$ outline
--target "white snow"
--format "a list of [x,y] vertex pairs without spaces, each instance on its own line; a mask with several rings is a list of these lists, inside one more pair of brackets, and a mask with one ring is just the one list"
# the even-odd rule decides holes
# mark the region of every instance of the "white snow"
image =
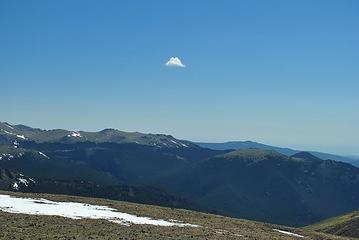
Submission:
[[48,156],[43,153],[39,151],[38,153],[44,157],[48,159],[50,159]]
[[173,140],[170,140],[171,142],[179,146],[185,147],[189,147],[187,145],[181,142],[177,142]]
[[5,153],[1,154],[0,159],[1,160],[2,160],[4,159],[4,161],[6,157],[8,161],[9,160],[13,158],[14,158],[14,156],[10,154],[3,154]]
[[[18,183],[16,181],[13,185],[13,189],[18,190]],[[1,199],[1,198],[0,197],[0,199]]]
[[158,219],[153,219],[146,217],[140,217],[135,215],[119,212],[115,209],[105,206],[95,205],[73,202],[57,202],[43,199],[20,198],[12,196],[0,194],[0,210],[9,213],[18,213],[34,215],[51,215],[60,216],[73,219],[80,219],[84,218],[95,219],[104,219],[116,223],[128,226],[132,224],[144,224],[161,226],[196,227],[200,227],[197,225],[169,221]]
[[26,137],[23,135],[16,135],[16,137],[26,140]]
[[6,131],[7,130],[1,129],[1,130],[10,135],[17,135],[15,136],[24,140],[26,140],[26,137],[23,135],[18,135],[14,133]]
[[14,129],[11,125],[7,124],[5,125],[11,129]]
[[18,182],[26,186],[27,187],[29,182],[28,181],[27,179],[23,178],[18,178]]
[[20,177],[17,178],[15,182],[14,182],[12,186],[14,190],[18,190],[20,185],[22,185],[26,187],[30,186],[29,185],[29,181],[33,182],[34,183],[36,182],[33,179],[29,178],[27,179],[23,177],[26,177],[22,174],[19,174]]
[[277,229],[272,229],[273,231],[280,232],[280,233],[296,237],[303,238],[304,238],[304,236],[297,234],[286,231],[281,230]]
[[188,147],[188,145],[182,143],[180,144],[184,147]]
[[178,146],[176,146],[177,148],[182,144],[180,144],[177,142],[173,140],[169,140],[176,145]]
[[72,132],[72,133],[66,136],[70,137],[82,137],[80,133],[76,132]]
[[14,133],[6,131],[7,130],[1,129],[2,131],[6,133],[12,135],[16,135]]
[[172,140],[170,140],[171,142],[177,145],[179,144],[175,141],[173,140]]
[[[27,177],[28,179],[29,180],[34,183],[36,182],[31,178]],[[23,174],[19,173],[19,176],[24,177],[25,177]],[[28,182],[27,179],[26,181]]]

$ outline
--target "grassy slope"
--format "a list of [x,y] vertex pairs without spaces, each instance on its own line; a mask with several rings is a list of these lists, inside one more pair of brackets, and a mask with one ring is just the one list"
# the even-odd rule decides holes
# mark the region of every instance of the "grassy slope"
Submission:
[[312,225],[304,228],[310,230],[334,234],[342,236],[347,236],[352,237],[359,238],[359,211],[355,211],[341,216],[331,218]]
[[75,220],[60,217],[46,216],[38,216],[30,215],[5,213],[0,211],[0,239],[274,239],[302,239],[285,235],[271,230],[274,228],[285,230],[301,234],[313,240],[327,240],[334,239],[343,240],[348,238],[340,237],[316,232],[306,229],[297,229],[275,225],[251,221],[236,219],[214,215],[195,212],[191,211],[166,208],[155,206],[108,200],[60,195],[38,194],[26,194],[0,191],[0,194],[6,194],[15,195],[21,197],[31,197],[44,198],[59,201],[73,201],[94,204],[106,205],[117,209],[120,211],[153,218],[181,220],[188,223],[197,224],[203,226],[198,228],[160,227],[145,225],[132,225],[128,227],[102,220],[91,220],[87,219]]

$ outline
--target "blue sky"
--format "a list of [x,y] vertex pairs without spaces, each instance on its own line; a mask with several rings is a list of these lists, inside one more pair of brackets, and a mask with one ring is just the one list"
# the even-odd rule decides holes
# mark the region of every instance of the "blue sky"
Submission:
[[[359,2],[346,0],[261,1],[255,0],[235,1],[72,1],[24,1],[0,1],[0,85],[2,90],[0,95],[1,121],[26,124],[37,127],[94,130],[111,127],[129,131],[168,133],[180,138],[201,141],[250,140],[271,144],[347,154],[359,154]],[[179,57],[187,67],[183,68],[165,67],[170,57]]]

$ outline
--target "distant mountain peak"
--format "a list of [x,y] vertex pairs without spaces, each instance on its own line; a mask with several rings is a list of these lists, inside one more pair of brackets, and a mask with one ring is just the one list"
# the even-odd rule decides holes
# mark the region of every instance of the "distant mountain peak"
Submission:
[[247,148],[249,149],[244,149],[232,151],[227,153],[216,156],[219,158],[226,158],[231,159],[236,158],[250,160],[254,161],[267,159],[272,158],[284,159],[288,159],[289,158],[285,155],[272,150],[261,149],[255,148]]
[[321,160],[321,159],[315,156],[309,152],[303,151],[292,155],[291,157],[304,159],[309,160]]
[[106,128],[100,131],[101,132],[119,132],[119,130],[118,129],[110,128]]

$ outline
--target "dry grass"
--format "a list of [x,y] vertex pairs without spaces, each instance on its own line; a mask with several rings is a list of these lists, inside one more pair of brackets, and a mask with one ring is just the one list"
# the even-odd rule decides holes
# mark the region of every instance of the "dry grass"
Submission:
[[327,235],[303,229],[297,229],[251,221],[243,220],[184,210],[173,209],[147,205],[100,199],[79,197],[60,195],[38,194],[28,194],[4,192],[0,192],[0,194],[6,194],[15,195],[21,197],[44,198],[57,201],[71,201],[110,206],[124,212],[153,218],[168,219],[174,219],[202,226],[197,228],[187,227],[163,227],[148,225],[137,225],[125,226],[103,220],[92,220],[88,219],[76,220],[54,216],[41,216],[5,213],[0,211],[0,239],[91,239],[146,239],[150,240],[155,239],[255,239],[259,240],[268,239],[299,239],[276,232],[271,229],[276,228],[285,230],[303,235],[312,240],[349,239],[331,235]]

